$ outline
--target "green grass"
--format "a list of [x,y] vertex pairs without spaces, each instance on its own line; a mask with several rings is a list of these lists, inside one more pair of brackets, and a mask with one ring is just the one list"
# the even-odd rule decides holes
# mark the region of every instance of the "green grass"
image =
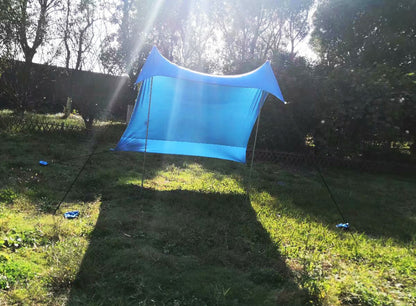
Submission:
[[[31,120],[46,121],[52,123],[57,123],[61,124],[62,123],[81,126],[85,126],[82,118],[79,114],[75,113],[70,114],[69,118],[63,119],[64,113],[48,114],[38,114],[29,112],[25,112],[24,117],[26,119]],[[0,110],[0,118],[5,118],[15,116],[12,110]]]
[[[334,226],[342,221],[317,173],[309,170],[291,171],[272,164],[256,164],[253,171],[250,197],[246,196],[248,166],[222,160],[148,154],[146,158],[146,177],[144,190],[140,190],[143,155],[137,153],[111,152],[94,155],[55,217],[53,211],[87,157],[72,158],[89,153],[94,146],[99,153],[114,146],[121,132],[118,127],[111,127],[105,135],[93,134],[31,134],[0,135],[0,298],[0,304],[139,305],[296,305],[310,304],[409,305],[416,303],[416,178],[330,170],[324,171],[324,175],[335,197],[352,228],[350,232],[339,230]],[[80,218],[68,221],[62,217],[64,211],[80,209]],[[38,165],[39,159],[51,162],[46,168]]]

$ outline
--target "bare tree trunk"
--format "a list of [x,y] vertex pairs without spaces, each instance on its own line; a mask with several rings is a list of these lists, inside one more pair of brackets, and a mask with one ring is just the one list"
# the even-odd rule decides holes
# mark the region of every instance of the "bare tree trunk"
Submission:
[[70,9],[70,0],[67,0],[67,8],[66,13],[65,24],[64,39],[63,37],[66,53],[65,62],[65,66],[68,71],[69,68],[71,54],[71,50],[70,49],[68,39],[69,41],[69,35]]
[[20,20],[18,31],[18,40],[24,55],[25,63],[21,73],[21,84],[19,96],[20,101],[17,110],[21,115],[28,106],[28,100],[31,84],[30,85],[31,78],[32,62],[38,48],[42,43],[45,36],[47,24],[47,15],[51,5],[57,0],[38,0],[40,7],[39,13],[36,24],[35,35],[32,46],[29,46],[27,28],[29,20],[28,11],[28,0],[23,0],[20,4]]

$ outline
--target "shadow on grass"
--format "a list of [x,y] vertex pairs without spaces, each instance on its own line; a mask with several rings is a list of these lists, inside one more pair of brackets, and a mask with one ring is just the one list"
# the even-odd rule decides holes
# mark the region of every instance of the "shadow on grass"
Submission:
[[[0,189],[9,189],[18,194],[24,195],[41,212],[53,212],[56,205],[65,193],[78,172],[91,153],[93,153],[92,160],[87,163],[87,168],[81,175],[81,179],[85,175],[91,175],[86,173],[99,161],[111,161],[114,156],[109,149],[115,146],[118,138],[122,132],[122,125],[114,124],[108,127],[100,125],[90,132],[69,131],[44,133],[38,132],[30,132],[8,133],[4,131],[0,132],[0,140],[1,144],[0,153]],[[95,198],[95,194],[84,192],[82,196],[74,197],[82,200]],[[47,167],[39,165],[40,160],[49,162]]]
[[[201,193],[177,190],[171,191],[160,191],[145,189],[140,193],[136,185],[116,187],[103,194],[100,214],[78,274],[71,290],[68,305],[90,304],[99,305],[248,305],[307,304],[310,299],[306,292],[300,290],[294,283],[291,275],[282,258],[266,232],[262,227],[245,195]],[[116,200],[123,194],[125,200]]]
[[[334,231],[339,231],[334,225],[343,222],[343,215],[355,231],[374,237],[380,237],[391,238],[399,242],[407,243],[415,240],[416,216],[416,208],[414,201],[416,194],[416,179],[407,177],[400,177],[396,175],[379,175],[343,170],[327,170],[322,174],[336,202],[335,204],[317,171],[309,170],[299,171],[283,170],[273,165],[257,165],[258,172],[254,175],[253,180],[255,187],[268,193],[278,199],[282,199],[291,205],[287,211],[293,211],[294,217],[303,218],[309,218],[315,221],[326,225]],[[341,210],[342,216],[337,208],[337,204]],[[280,209],[276,205],[276,210]]]

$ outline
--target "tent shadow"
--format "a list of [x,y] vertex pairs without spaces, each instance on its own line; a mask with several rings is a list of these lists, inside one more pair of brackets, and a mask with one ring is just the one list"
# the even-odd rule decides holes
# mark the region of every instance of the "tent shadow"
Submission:
[[[243,305],[307,304],[312,298],[297,286],[290,271],[268,235],[256,218],[255,213],[245,195],[204,193],[177,190],[169,191],[160,191],[149,189],[138,191],[135,185],[125,185],[108,191],[103,195],[100,213],[95,227],[90,238],[90,244],[86,252],[69,296],[68,305],[81,305],[85,304],[106,305]],[[118,199],[121,194],[126,196],[122,199]]]

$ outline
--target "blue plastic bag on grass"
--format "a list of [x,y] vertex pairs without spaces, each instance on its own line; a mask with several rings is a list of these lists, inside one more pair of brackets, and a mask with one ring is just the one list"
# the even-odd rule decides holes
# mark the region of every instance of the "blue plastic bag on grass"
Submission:
[[350,226],[349,227],[349,223],[339,223],[341,224],[337,224],[336,227],[339,228],[346,230],[348,230]]
[[70,212],[66,212],[64,215],[65,218],[68,219],[73,219],[78,217],[80,213],[78,212],[80,211],[68,211]]

